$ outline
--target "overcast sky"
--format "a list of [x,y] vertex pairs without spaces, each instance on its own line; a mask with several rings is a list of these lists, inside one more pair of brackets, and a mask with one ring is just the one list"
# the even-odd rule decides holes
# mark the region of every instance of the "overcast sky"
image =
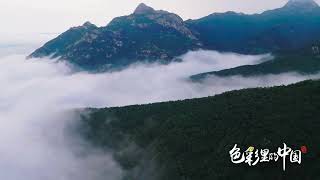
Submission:
[[143,2],[157,9],[162,9],[177,13],[184,19],[195,19],[216,12],[234,11],[248,13],[259,13],[265,10],[283,6],[288,0],[269,0],[265,1],[259,0],[0,0],[0,21],[2,24],[0,30],[0,40],[6,37],[10,37],[6,34],[29,33],[60,33],[72,26],[80,25],[88,20],[97,25],[100,26],[106,25],[111,19],[117,16],[126,15],[131,13],[139,3]]

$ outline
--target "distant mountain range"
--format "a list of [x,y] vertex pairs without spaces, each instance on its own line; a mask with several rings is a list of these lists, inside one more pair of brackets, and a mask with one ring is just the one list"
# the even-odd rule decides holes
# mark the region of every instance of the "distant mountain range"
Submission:
[[159,60],[165,63],[172,61],[174,58],[185,53],[190,50],[204,49],[235,52],[249,54],[288,52],[289,51],[294,52],[313,43],[317,40],[320,40],[320,7],[312,0],[290,0],[284,7],[277,9],[268,11],[258,14],[249,15],[235,12],[215,13],[201,19],[184,21],[177,15],[166,11],[156,10],[144,4],[140,4],[132,14],[127,16],[118,17],[114,19],[105,27],[98,27],[88,22],[81,26],[72,28],[46,44],[32,53],[29,57],[39,58],[47,56],[53,58],[58,58],[67,60],[87,70],[95,70],[122,66],[141,61],[154,61]]

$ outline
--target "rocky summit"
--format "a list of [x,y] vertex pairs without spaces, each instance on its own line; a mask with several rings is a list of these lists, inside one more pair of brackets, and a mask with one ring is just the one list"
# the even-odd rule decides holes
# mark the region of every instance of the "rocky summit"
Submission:
[[155,11],[152,7],[150,7],[143,3],[141,3],[141,5],[140,3],[134,12],[134,14],[144,14],[156,12]]

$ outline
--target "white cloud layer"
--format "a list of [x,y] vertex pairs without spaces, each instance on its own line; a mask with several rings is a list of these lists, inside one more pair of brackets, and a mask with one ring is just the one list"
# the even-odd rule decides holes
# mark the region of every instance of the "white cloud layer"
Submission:
[[93,180],[98,179],[117,180],[121,174],[121,170],[113,160],[110,154],[104,154],[96,149],[91,148],[75,136],[64,131],[69,125],[74,123],[74,118],[72,114],[63,114],[64,110],[81,107],[94,107],[117,106],[173,100],[207,96],[235,89],[260,86],[268,86],[292,83],[310,78],[316,78],[320,76],[302,76],[294,74],[271,75],[251,78],[237,77],[224,78],[212,77],[206,80],[205,84],[194,84],[187,81],[186,77],[197,73],[228,68],[246,64],[255,64],[270,58],[270,55],[252,56],[247,56],[229,53],[223,54],[213,51],[200,51],[189,53],[183,56],[184,61],[180,63],[173,63],[169,65],[149,64],[137,64],[119,72],[98,74],[76,73],[65,63],[56,63],[51,60],[25,60],[24,56],[13,55],[0,58],[0,179],[11,180],[65,180]]

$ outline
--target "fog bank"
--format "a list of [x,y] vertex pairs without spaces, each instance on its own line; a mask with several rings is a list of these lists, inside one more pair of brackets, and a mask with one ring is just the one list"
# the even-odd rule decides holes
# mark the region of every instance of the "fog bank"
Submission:
[[65,110],[86,107],[106,107],[148,103],[191,98],[209,96],[231,90],[251,87],[280,85],[293,83],[307,79],[320,77],[319,75],[309,76],[303,76],[293,73],[246,78],[239,76],[224,78],[212,76],[202,84],[192,83],[187,79],[190,75],[210,71],[225,69],[247,64],[256,64],[271,58],[270,55],[248,56],[229,53],[224,54],[213,51],[199,51],[188,53],[182,57],[183,62],[166,65],[154,64],[135,64],[124,70],[117,72],[97,74],[91,74],[84,72],[73,72],[72,67],[66,63],[45,59],[37,59],[25,60],[25,56],[13,55],[0,58],[0,175],[0,179],[11,180],[93,180],[98,179],[116,180],[121,177],[121,170],[113,160],[111,154],[101,152],[97,149],[91,147],[76,136],[65,130],[71,125],[78,119],[75,114],[65,113]]

